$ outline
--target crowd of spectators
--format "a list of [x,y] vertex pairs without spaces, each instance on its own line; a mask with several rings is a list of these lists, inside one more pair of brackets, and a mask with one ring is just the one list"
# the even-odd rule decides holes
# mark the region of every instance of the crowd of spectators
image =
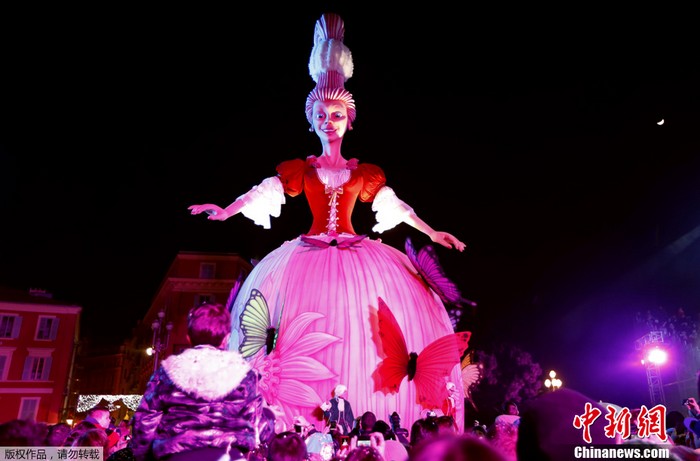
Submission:
[[[688,417],[672,412],[667,416],[665,432],[638,434],[638,424],[631,424],[632,434],[625,434],[620,423],[612,426],[606,416],[611,408],[567,387],[546,393],[524,402],[505,401],[500,415],[488,426],[477,423],[461,433],[452,416],[430,411],[411,424],[410,430],[402,427],[400,415],[395,412],[383,418],[368,410],[346,423],[324,419],[318,428],[301,416],[295,417],[293,430],[277,430],[274,413],[266,405],[259,391],[257,373],[239,353],[228,349],[231,319],[229,311],[219,304],[205,304],[191,309],[188,315],[188,334],[192,347],[163,361],[149,381],[146,392],[132,418],[115,424],[108,408],[96,406],[74,427],[61,423],[50,425],[19,419],[0,424],[0,447],[94,447],[102,450],[104,460],[111,461],[423,461],[474,460],[497,461],[563,460],[576,458],[574,449],[587,446],[600,450],[622,447],[635,450],[654,449],[665,459],[700,460],[697,441],[700,436],[700,406],[695,398],[687,399]],[[349,405],[341,404],[336,418],[352,413]],[[637,408],[630,416],[637,422],[642,417]],[[337,390],[338,402],[346,389]]]

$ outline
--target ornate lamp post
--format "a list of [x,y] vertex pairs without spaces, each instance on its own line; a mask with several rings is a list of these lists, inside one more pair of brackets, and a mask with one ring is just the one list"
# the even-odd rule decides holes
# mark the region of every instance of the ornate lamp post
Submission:
[[549,378],[545,379],[544,383],[546,388],[549,390],[554,391],[560,388],[563,384],[562,380],[558,378],[556,378],[557,374],[553,369],[549,373]]
[[[164,325],[165,310],[160,310],[157,315],[157,318],[153,321],[152,326],[153,333],[152,346],[147,349],[147,355],[154,355],[154,363],[153,372],[155,373],[158,367],[159,361],[168,344],[171,332],[173,328],[173,323],[170,321]],[[163,325],[164,327],[165,334],[163,334]]]

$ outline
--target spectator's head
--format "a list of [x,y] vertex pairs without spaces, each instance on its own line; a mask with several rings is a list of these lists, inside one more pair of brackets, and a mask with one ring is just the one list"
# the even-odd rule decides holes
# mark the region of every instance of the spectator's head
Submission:
[[14,419],[0,424],[0,446],[8,447],[13,446],[20,446],[27,447],[44,445],[44,441],[46,436],[47,431],[45,425],[40,424],[33,421],[20,419]]
[[546,393],[524,403],[520,413],[516,450],[518,459],[556,460],[567,459],[571,457],[571,450],[573,446],[585,444],[583,428],[576,428],[573,423],[576,416],[582,416],[586,411],[586,404],[590,403],[592,407],[600,411],[601,416],[597,418],[590,426],[591,443],[597,445],[608,445],[620,443],[619,438],[608,438],[605,432],[607,409],[596,401],[570,388],[562,388],[552,392]]
[[456,433],[458,430],[456,423],[453,417],[449,415],[442,415],[437,417],[435,421],[437,426],[438,432],[442,434],[443,433]]
[[487,436],[487,430],[484,426],[480,425],[473,425],[475,426],[465,429],[465,434],[469,434],[480,438],[486,438]]
[[109,428],[112,422],[111,418],[110,411],[107,407],[103,406],[96,406],[88,410],[85,420],[91,422],[100,426],[104,429]]
[[360,423],[360,428],[364,431],[371,431],[377,421],[376,416],[373,412],[367,411],[361,416]]
[[430,417],[428,418],[417,419],[411,426],[409,442],[411,447],[415,447],[422,443],[427,439],[434,437],[438,434],[438,430],[436,422],[436,418]]
[[303,461],[307,459],[308,455],[307,448],[305,442],[299,434],[291,431],[287,431],[275,435],[269,443],[267,454],[267,461]]
[[384,461],[384,458],[379,451],[375,448],[371,446],[358,446],[348,452],[346,458],[345,456],[345,461]]
[[666,418],[666,428],[669,429],[673,428],[673,429],[685,431],[684,421],[685,417],[682,413],[676,410],[672,410],[667,413]]
[[395,411],[390,415],[390,422],[393,428],[397,428],[401,427],[401,419],[399,414]]
[[503,409],[503,413],[507,415],[519,415],[519,409],[517,404],[518,403],[513,400],[507,400],[504,404]]
[[507,456],[514,459],[517,457],[517,445],[518,431],[520,416],[507,414],[498,415],[487,431],[487,436],[490,441],[491,445],[498,449]]
[[89,420],[89,416],[74,426],[66,438],[66,441],[62,444],[67,447],[72,447],[75,442],[85,433],[90,430],[95,429],[100,430],[106,434],[107,432],[98,424]]
[[60,423],[57,423],[49,426],[46,439],[46,446],[54,447],[63,446],[67,438],[71,431],[71,426],[64,422]]
[[219,348],[226,348],[230,336],[231,324],[231,317],[229,312],[222,304],[218,303],[210,304],[206,303],[190,309],[187,318],[187,335],[192,346],[205,345],[210,345]]
[[507,461],[509,460],[486,440],[475,436],[466,434],[462,435],[454,433],[440,435],[429,439],[420,444],[409,452],[409,461],[470,461],[474,460],[485,461]]
[[88,429],[77,437],[72,443],[71,447],[104,447],[104,452],[106,458],[109,454],[110,448],[108,438],[106,432],[100,429]]
[[382,420],[376,420],[376,421],[371,430],[371,432],[378,432],[383,434],[384,440],[395,440],[396,438],[394,433],[390,425],[386,421]]

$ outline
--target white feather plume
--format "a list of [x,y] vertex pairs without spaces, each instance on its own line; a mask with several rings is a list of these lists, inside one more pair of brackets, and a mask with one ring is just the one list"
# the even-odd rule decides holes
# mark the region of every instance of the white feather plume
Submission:
[[309,62],[309,72],[314,81],[318,83],[319,74],[334,70],[344,76],[345,80],[349,79],[353,73],[353,62],[350,50],[346,47],[342,41],[334,39],[323,39],[316,41],[312,50]]

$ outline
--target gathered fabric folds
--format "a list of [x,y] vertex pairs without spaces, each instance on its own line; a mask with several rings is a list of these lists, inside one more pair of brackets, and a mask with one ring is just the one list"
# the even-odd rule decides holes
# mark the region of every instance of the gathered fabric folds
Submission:
[[[243,342],[252,341],[252,329],[242,327],[242,318],[249,314],[252,294],[264,297],[269,317],[269,327],[276,329],[276,340],[271,352],[264,346],[250,358],[252,365],[261,375],[260,388],[268,404],[277,408],[289,428],[294,416],[305,416],[310,422],[322,421],[321,403],[330,399],[332,391],[339,382],[347,386],[347,399],[357,414],[372,410],[379,419],[387,420],[395,410],[404,421],[412,422],[424,416],[427,410],[417,403],[415,385],[405,377],[396,393],[388,394],[375,390],[372,375],[384,357],[377,329],[378,298],[382,298],[394,315],[403,333],[409,352],[420,353],[423,348],[438,338],[453,333],[451,322],[442,302],[420,277],[404,253],[378,240],[366,238],[342,244],[356,235],[342,233],[334,236],[323,234],[308,236],[317,243],[309,243],[300,237],[286,242],[259,261],[242,285],[231,306],[232,330],[231,348],[238,348]],[[463,429],[463,395],[457,395],[456,417],[459,430]],[[447,380],[454,383],[461,394],[461,369],[458,363]]]

